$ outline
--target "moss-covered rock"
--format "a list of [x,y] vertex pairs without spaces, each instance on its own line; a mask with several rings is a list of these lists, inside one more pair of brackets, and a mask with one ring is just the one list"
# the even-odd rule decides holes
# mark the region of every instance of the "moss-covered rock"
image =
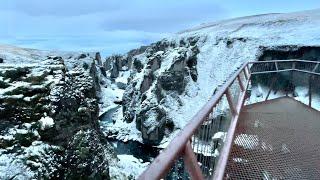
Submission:
[[18,68],[14,68],[7,70],[3,71],[5,72],[0,72],[0,76],[4,77],[6,79],[10,79],[11,82],[15,81],[20,80],[28,74],[30,73],[30,69],[27,67],[16,67]]
[[97,180],[101,179],[110,179],[109,174],[108,159],[110,152],[108,145],[100,140],[101,138],[96,131],[88,130],[85,131],[81,130],[75,134],[72,140],[68,145],[67,149],[65,152],[65,157],[62,163],[65,170],[63,176],[67,179],[93,179]]

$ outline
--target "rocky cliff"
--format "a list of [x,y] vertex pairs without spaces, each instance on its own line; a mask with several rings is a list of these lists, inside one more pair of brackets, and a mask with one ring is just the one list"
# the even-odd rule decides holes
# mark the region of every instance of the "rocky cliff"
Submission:
[[61,177],[65,179],[78,179],[82,177],[90,177],[96,179],[109,179],[108,161],[113,158],[112,149],[103,136],[99,128],[98,119],[99,112],[97,94],[101,88],[97,82],[100,71],[98,64],[100,60],[98,56],[76,53],[59,53],[40,51],[6,46],[1,48],[0,81],[0,157],[1,161],[0,172],[0,179],[41,179]]

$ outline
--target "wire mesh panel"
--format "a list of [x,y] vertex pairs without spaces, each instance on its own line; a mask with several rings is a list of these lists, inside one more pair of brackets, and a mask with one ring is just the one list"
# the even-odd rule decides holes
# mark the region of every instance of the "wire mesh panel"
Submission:
[[192,137],[192,148],[196,156],[202,172],[205,178],[209,178],[213,175],[215,166],[217,162],[220,149],[222,148],[223,144],[224,137],[226,132],[229,127],[231,119],[231,114],[228,108],[228,104],[225,96],[223,96],[219,102],[212,110],[212,111],[207,118]]
[[313,110],[299,102],[289,98],[280,98],[280,99],[268,101],[268,103],[260,103],[250,106],[241,113],[235,134],[225,173],[225,179],[319,179],[320,175],[320,130],[320,112]]
[[284,70],[293,69],[295,65],[294,63],[296,63],[291,61],[289,62],[283,61],[281,62],[277,62],[278,68],[278,70]]
[[316,66],[313,70],[315,73],[320,73],[320,64]]
[[252,65],[250,71],[253,73],[259,72],[270,71],[276,71],[276,66],[274,62],[268,62],[264,63],[257,63]]
[[295,65],[295,69],[307,71],[313,71],[313,70],[316,66],[317,63],[307,62],[296,62]]

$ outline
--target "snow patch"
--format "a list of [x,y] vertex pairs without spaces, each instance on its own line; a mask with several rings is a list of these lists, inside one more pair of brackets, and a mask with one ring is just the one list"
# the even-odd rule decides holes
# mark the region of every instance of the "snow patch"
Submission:
[[53,127],[54,123],[54,121],[51,117],[47,116],[46,117],[42,117],[39,121],[40,125],[41,125],[41,129],[43,130]]
[[[142,164],[142,160],[140,160],[131,155],[119,155],[117,156],[119,160],[117,164],[117,166],[110,166],[110,175],[111,179],[137,179],[140,174],[145,170],[150,163],[149,162],[143,163]],[[125,176],[120,176],[123,175]]]

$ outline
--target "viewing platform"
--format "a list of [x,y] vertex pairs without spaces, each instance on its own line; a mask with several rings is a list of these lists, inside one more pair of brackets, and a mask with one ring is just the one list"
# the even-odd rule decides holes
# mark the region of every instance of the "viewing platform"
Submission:
[[[160,154],[138,178],[147,180],[154,179],[318,179],[320,175],[320,112],[312,106],[315,104],[313,95],[319,93],[320,71],[319,61],[294,60],[274,60],[267,61],[248,62],[238,69],[222,86],[217,89],[212,97]],[[261,84],[269,88],[261,101],[253,102],[251,96],[253,89]],[[307,101],[301,102],[295,96],[294,90],[297,85],[308,87]],[[280,91],[282,95],[274,98],[275,93]]]

